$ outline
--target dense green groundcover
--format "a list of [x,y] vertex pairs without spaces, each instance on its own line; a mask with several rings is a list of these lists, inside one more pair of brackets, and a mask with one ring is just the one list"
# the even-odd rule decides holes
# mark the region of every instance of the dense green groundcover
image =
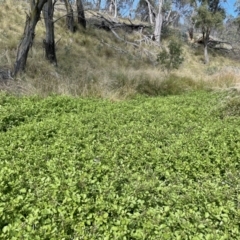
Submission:
[[82,99],[54,96],[43,99],[36,97],[26,97],[18,98],[4,94],[0,95],[0,239],[121,239],[154,239],[158,240],[181,239],[240,239],[240,118],[232,116],[223,118],[218,112],[218,106],[223,94],[200,92],[196,92],[177,96],[159,97],[153,98],[141,97],[131,100],[113,103],[107,100],[91,99]]

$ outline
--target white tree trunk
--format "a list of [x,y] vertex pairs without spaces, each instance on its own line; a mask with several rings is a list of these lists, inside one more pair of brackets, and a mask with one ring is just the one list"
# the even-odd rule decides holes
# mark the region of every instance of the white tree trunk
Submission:
[[113,3],[112,0],[109,6],[109,12],[112,16],[113,7]]
[[207,42],[204,42],[204,63],[207,64],[209,63],[208,49],[208,48],[207,44],[208,46]]
[[97,11],[99,11],[100,13],[101,7],[101,0],[97,0],[96,5]]
[[117,0],[115,0],[115,4],[114,2],[115,7],[115,11],[114,18],[117,18]]
[[209,63],[208,51],[207,46],[208,45],[204,46],[204,63],[207,64]]
[[152,7],[150,2],[147,0],[146,1],[148,5],[149,17],[150,24],[153,24],[153,16],[151,7]]
[[210,28],[204,29],[203,27],[203,35],[204,51],[204,63],[207,64],[209,63],[208,48],[208,44],[211,30]]
[[163,1],[165,0],[159,0],[159,7],[156,19],[155,20],[155,28],[154,35],[157,42],[160,43],[161,37],[162,24],[163,20],[163,11],[162,13]]

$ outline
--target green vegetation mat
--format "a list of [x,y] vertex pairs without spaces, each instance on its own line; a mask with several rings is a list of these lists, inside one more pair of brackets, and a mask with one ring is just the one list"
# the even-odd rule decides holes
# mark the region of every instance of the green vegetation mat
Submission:
[[0,95],[0,239],[134,239],[154,239],[158,240],[181,239],[240,239],[240,118],[235,116],[221,118],[217,107],[223,94],[196,92],[177,96],[151,98],[141,97],[131,100],[113,103],[107,100],[89,99],[81,99],[54,96],[43,99],[35,97],[18,98],[4,94]]

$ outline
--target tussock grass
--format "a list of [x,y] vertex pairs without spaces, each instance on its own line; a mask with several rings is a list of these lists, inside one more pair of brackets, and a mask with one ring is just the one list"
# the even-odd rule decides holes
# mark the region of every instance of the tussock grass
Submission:
[[231,73],[221,73],[223,74],[218,74],[208,81],[209,86],[213,88],[214,89],[227,89],[236,86],[240,80],[239,79],[235,74]]
[[[202,63],[202,55],[203,51],[201,47],[194,49],[188,45],[184,45],[184,62],[180,68],[168,74],[162,71],[156,63],[156,56],[162,49],[153,44],[147,44],[143,42],[138,49],[117,39],[111,33],[96,29],[89,24],[87,30],[80,29],[74,34],[67,31],[65,24],[65,18],[60,18],[65,14],[64,7],[59,5],[55,14],[55,19],[59,19],[55,25],[55,33],[58,67],[54,67],[47,62],[44,57],[43,40],[45,36],[44,21],[40,20],[36,29],[36,35],[33,46],[30,50],[27,65],[26,73],[18,77],[15,81],[18,87],[14,88],[14,93],[17,89],[24,94],[37,94],[46,96],[52,93],[77,96],[94,96],[113,99],[124,99],[129,98],[138,94],[157,95],[180,94],[186,91],[190,91],[200,89],[218,89],[233,87],[239,84],[240,80],[238,69],[240,64],[222,56],[214,57],[214,54],[210,56],[211,63],[207,66]],[[0,67],[12,68],[15,60],[17,48],[23,33],[26,16],[25,12],[29,10],[29,5],[24,1],[8,0],[1,4],[0,13],[1,26],[0,33]],[[123,31],[119,31],[118,34],[130,41],[141,39],[141,34],[137,33],[127,34]],[[168,44],[168,38],[164,38],[162,48]],[[95,21],[92,15],[88,13],[89,17],[88,22]],[[234,68],[229,67],[227,72],[225,66],[234,66]],[[14,84],[10,84],[8,89]],[[5,89],[1,85],[0,89]]]
[[239,89],[235,88],[230,88],[228,92],[226,93],[225,91],[219,102],[219,104],[216,108],[215,111],[221,118],[236,117],[240,117],[240,93]]

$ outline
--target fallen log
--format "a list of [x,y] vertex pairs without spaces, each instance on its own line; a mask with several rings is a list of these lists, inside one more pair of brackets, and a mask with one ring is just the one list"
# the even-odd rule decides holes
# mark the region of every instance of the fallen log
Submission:
[[124,22],[120,22],[115,20],[109,19],[108,18],[104,16],[99,13],[96,14],[92,12],[90,13],[99,19],[103,19],[100,23],[96,23],[93,25],[100,29],[105,29],[103,30],[109,31],[112,29],[123,29],[126,31],[132,32],[135,31],[141,31],[146,28],[150,28],[152,27],[147,25],[141,24],[133,24],[130,19],[128,19],[130,23],[129,24]]

